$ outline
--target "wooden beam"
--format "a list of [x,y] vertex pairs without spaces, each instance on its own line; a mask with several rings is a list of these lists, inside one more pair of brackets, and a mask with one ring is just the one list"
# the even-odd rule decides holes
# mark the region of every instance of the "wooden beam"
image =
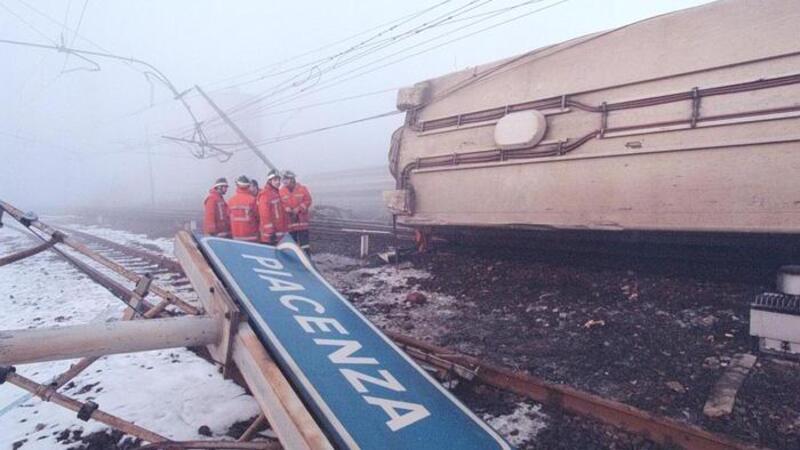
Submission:
[[334,449],[323,433],[280,370],[268,354],[260,341],[248,324],[241,324],[234,346],[233,358],[252,393],[285,448],[298,449]]
[[731,413],[734,405],[737,393],[758,358],[751,354],[738,354],[733,359],[730,365],[718,381],[714,387],[711,396],[704,405],[703,412],[706,416],[714,418],[722,417]]
[[95,362],[100,357],[86,357],[73,364],[65,371],[58,376],[50,385],[56,390],[65,385]]
[[222,328],[222,320],[217,317],[206,316],[196,317],[188,317],[157,319],[137,321],[121,321],[39,329],[12,330],[0,331],[0,365],[12,365],[46,361],[59,360],[171,348],[215,344],[219,342]]
[[251,440],[252,438],[258,431],[260,429],[268,424],[265,416],[262,412],[248,427],[243,433],[237,440],[237,442],[246,442]]
[[226,318],[221,340],[218,345],[209,345],[209,351],[213,358],[223,364],[223,375],[228,378],[231,362],[233,335],[237,332],[239,319],[241,314],[238,307],[222,284],[217,278],[196,246],[193,239],[189,233],[183,232],[176,234],[174,249],[175,255],[184,266],[184,272],[193,285],[197,294],[207,313]]
[[[230,355],[264,414],[284,447],[294,449],[325,450],[334,448],[313,418],[251,328],[246,322],[242,322],[231,336],[230,347]],[[175,237],[175,254],[198,295],[206,310],[212,311],[229,308],[228,302],[233,303],[229,295],[200,251],[191,235],[182,230]],[[209,350],[218,354],[224,350],[218,346],[210,346]]]

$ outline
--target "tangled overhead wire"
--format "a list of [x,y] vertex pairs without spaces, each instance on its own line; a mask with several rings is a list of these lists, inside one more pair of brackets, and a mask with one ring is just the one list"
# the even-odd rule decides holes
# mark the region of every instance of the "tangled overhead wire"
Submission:
[[186,100],[184,95],[191,90],[179,91],[164,73],[148,62],[132,57],[126,57],[110,53],[71,48],[61,44],[52,45],[5,39],[0,39],[0,44],[15,45],[56,51],[77,57],[94,65],[92,71],[101,71],[101,66],[90,57],[117,60],[144,67],[140,70],[148,82],[152,79],[157,80],[173,94],[174,99],[180,101],[192,121],[194,130],[192,139],[198,143],[191,150],[192,155],[198,158],[218,157],[226,160],[230,158],[231,154],[208,142],[201,123]]

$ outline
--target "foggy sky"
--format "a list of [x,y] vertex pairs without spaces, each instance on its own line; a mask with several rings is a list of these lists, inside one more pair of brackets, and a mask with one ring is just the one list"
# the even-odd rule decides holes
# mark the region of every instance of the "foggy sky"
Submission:
[[[264,79],[232,89],[226,87],[267,73],[333,55],[383,31],[379,39],[410,29],[453,9],[474,7],[465,17],[519,4],[524,0],[473,1],[453,0],[392,31],[378,25],[427,9],[439,1],[222,1],[172,0],[88,1],[77,36],[58,22],[76,29],[85,0],[34,1],[0,0],[0,38],[48,44],[64,42],[80,49],[109,52],[145,60],[164,73],[181,92],[198,83],[226,109],[259,94],[274,92],[268,103],[307,89],[320,89],[288,103],[272,107],[262,119],[249,119],[246,111],[234,117],[254,140],[263,140],[395,110],[396,88],[596,31],[612,28],[652,16],[709,2],[705,0],[573,0],[326,89],[340,74],[387,55],[449,32],[453,33],[392,58],[398,58],[556,2],[552,0],[532,3],[460,31],[453,31],[468,21],[431,29],[336,69],[323,72],[308,70]],[[154,202],[159,206],[194,207],[216,176],[234,177],[243,172],[264,180],[267,170],[249,151],[238,152],[228,163],[193,158],[186,148],[163,140],[162,134],[179,135],[193,124],[169,91],[156,82],[148,82],[139,65],[92,57],[101,70],[88,71],[94,64],[59,52],[0,44],[0,198],[27,209],[42,208],[52,210],[73,206],[117,206],[150,204],[150,163],[153,169]],[[385,164],[391,132],[402,124],[402,114],[268,145],[261,148],[281,168],[289,168],[301,175]],[[200,119],[212,119],[213,111],[194,93],[187,98]],[[218,123],[208,133],[218,143],[238,140]],[[389,91],[320,107],[293,108],[383,90]],[[370,32],[298,59],[292,57],[373,28]],[[288,59],[282,66],[263,67]],[[277,88],[290,74],[296,77]]]

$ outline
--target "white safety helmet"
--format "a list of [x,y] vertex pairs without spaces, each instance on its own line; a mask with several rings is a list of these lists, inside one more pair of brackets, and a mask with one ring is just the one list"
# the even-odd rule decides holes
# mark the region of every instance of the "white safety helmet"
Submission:
[[249,187],[250,185],[250,181],[248,177],[244,175],[240,175],[236,180],[236,182],[237,186],[242,187]]

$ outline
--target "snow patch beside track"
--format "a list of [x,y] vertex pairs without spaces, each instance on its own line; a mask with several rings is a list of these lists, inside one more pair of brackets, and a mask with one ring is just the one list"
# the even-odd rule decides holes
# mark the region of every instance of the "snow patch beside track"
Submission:
[[[228,380],[223,380],[215,367],[186,349],[159,351],[103,357],[59,391],[82,401],[92,400],[98,403],[101,409],[173,439],[184,440],[205,439],[196,432],[201,425],[207,425],[219,440],[233,423],[250,418],[259,412],[257,404],[242,388]],[[0,329],[16,329],[71,325],[121,316],[123,309],[121,302],[103,288],[90,280],[52,252],[45,252],[0,268]],[[26,440],[20,449],[54,449],[77,444],[56,441],[63,430],[81,430],[84,435],[107,428],[96,421],[81,422],[73,412],[28,396],[25,391],[6,383],[0,387],[0,449],[12,449],[15,442]],[[17,367],[18,373],[45,384],[69,367],[74,360],[21,365]],[[171,244],[122,231],[72,225],[78,230],[99,235],[118,242],[141,242],[167,250]],[[32,246],[35,242],[11,227],[0,228],[0,256]]]

